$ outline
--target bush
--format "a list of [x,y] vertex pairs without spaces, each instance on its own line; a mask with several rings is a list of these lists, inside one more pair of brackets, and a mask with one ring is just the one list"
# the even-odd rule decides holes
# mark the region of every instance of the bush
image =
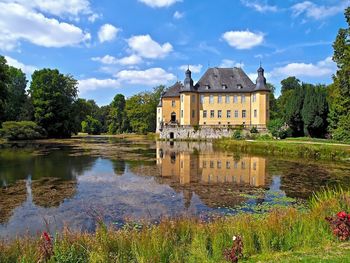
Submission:
[[0,136],[8,140],[24,140],[41,139],[46,137],[46,133],[44,129],[36,124],[35,122],[27,121],[16,122],[14,121],[7,121],[9,122],[4,122],[2,125],[2,129],[0,129]]
[[259,132],[256,126],[253,126],[250,130],[251,135],[252,134],[255,134],[259,133]]
[[101,121],[99,121],[88,115],[86,120],[82,121],[81,125],[82,127],[82,132],[95,135],[100,134],[102,126],[100,122]]
[[277,138],[284,139],[289,136],[289,127],[288,129],[285,125],[285,122],[281,119],[276,119],[270,121],[267,126],[269,131],[271,132],[272,136]]
[[240,130],[235,130],[232,136],[234,138],[232,139],[237,139],[238,140],[242,139],[242,131]]

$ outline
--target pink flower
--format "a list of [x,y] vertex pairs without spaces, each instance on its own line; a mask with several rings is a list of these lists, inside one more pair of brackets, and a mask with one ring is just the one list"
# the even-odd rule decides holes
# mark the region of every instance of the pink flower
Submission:
[[347,215],[344,211],[340,211],[342,212],[337,213],[337,217],[340,218],[346,218],[347,216]]

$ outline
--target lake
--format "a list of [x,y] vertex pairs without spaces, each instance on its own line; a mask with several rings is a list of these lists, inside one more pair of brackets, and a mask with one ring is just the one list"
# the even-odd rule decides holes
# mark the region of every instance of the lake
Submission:
[[0,238],[10,238],[27,234],[35,235],[44,230],[61,231],[65,226],[74,231],[94,231],[98,220],[103,220],[106,224],[121,227],[127,222],[145,222],[156,223],[165,218],[196,217],[205,221],[242,212],[253,213],[262,213],[279,206],[304,206],[304,200],[323,187],[340,185],[347,188],[350,184],[350,165],[342,163],[309,161],[296,159],[290,160],[273,157],[231,153],[218,150],[210,142],[154,142],[144,138],[124,139],[103,136],[99,137],[76,138],[69,140],[53,141],[47,140],[34,143],[19,143],[7,144],[0,149]]

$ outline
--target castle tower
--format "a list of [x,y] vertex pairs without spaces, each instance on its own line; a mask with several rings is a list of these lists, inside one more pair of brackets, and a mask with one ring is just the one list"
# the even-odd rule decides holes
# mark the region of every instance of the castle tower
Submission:
[[183,125],[198,125],[199,119],[198,104],[198,95],[196,90],[193,84],[193,81],[191,76],[191,72],[188,68],[185,74],[186,76],[184,81],[184,85],[181,91],[180,92],[180,102],[181,106],[180,115],[180,124]]

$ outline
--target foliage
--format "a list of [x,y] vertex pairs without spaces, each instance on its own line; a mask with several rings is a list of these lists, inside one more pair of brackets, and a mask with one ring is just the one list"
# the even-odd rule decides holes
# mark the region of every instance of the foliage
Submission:
[[46,129],[49,137],[70,137],[74,129],[73,104],[77,95],[77,81],[71,76],[61,74],[58,70],[42,69],[34,72],[32,76],[32,81],[30,87],[30,93],[33,101],[34,109],[35,122]]
[[100,122],[91,116],[89,114],[86,119],[87,120],[82,121],[81,125],[82,127],[82,132],[94,135],[100,134],[101,132],[101,126],[102,126]]
[[98,118],[99,108],[97,104],[96,104],[94,100],[87,100],[79,98],[73,103],[72,107],[73,117],[73,128],[72,132],[77,133],[83,130],[82,129],[81,123],[88,117],[86,116],[90,116],[93,118]]
[[232,136],[233,139],[239,140],[243,138],[242,135],[242,130],[238,129],[239,130],[235,130]]
[[283,139],[287,137],[288,135],[288,131],[286,127],[285,126],[285,122],[281,119],[275,119],[268,122],[267,127],[270,133],[271,133],[273,137]]
[[0,123],[5,120],[5,107],[7,96],[7,85],[9,77],[8,74],[8,68],[6,60],[3,56],[0,56]]
[[10,122],[6,122],[2,123],[2,129],[0,129],[0,136],[9,140],[24,140],[37,139],[44,138],[45,136],[45,131],[39,126],[35,123],[30,121],[23,121],[19,122],[9,121]]
[[333,57],[333,61],[337,64],[338,68],[336,75],[334,77],[334,82],[331,86],[329,95],[330,109],[329,119],[330,125],[329,129],[335,139],[346,140],[350,140],[350,130],[347,129],[350,125],[349,108],[350,110],[350,40],[349,42],[350,34],[350,6],[345,11],[345,16],[347,24],[347,28],[343,28],[339,29],[337,37],[333,44],[334,53]]
[[[65,231],[61,234],[57,234],[53,246],[54,253],[49,262],[183,262],[224,262],[225,258],[223,251],[232,244],[232,235],[239,235],[244,245],[241,252],[244,256],[241,260],[250,260],[257,263],[256,256],[271,256],[278,252],[290,255],[296,251],[305,250],[319,251],[327,247],[334,247],[338,243],[324,218],[331,213],[350,209],[350,202],[344,202],[345,198],[350,198],[350,192],[329,190],[315,195],[310,201],[308,210],[300,210],[293,208],[279,208],[262,215],[243,214],[215,220],[208,223],[199,220],[193,219],[162,220],[157,226],[145,224],[140,228],[128,227],[120,229],[108,228],[102,224],[98,224],[96,232],[90,234]],[[36,239],[22,238],[8,242],[0,242],[0,262],[38,262],[40,254],[36,252],[40,243]],[[342,257],[343,253],[337,253],[337,258]],[[237,244],[237,250],[243,247]],[[285,257],[275,262],[282,262]],[[303,257],[299,255],[298,260]]]
[[109,125],[108,126],[108,132],[111,134],[116,134],[124,132],[128,130],[128,122],[125,110],[125,105],[126,103],[124,95],[120,94],[117,94],[110,105],[108,120]]
[[280,114],[278,107],[277,100],[275,97],[275,88],[272,84],[268,83],[267,84],[268,87],[271,91],[269,95],[269,105],[270,119],[272,120],[278,118],[278,117]]
[[254,126],[250,129],[250,133],[255,134],[259,133],[259,132],[256,126]]
[[316,86],[303,84],[305,91],[305,96],[303,105],[302,110],[302,116],[304,128],[304,134],[308,136],[315,137],[322,137],[326,134],[327,130],[328,123],[327,122],[328,108],[326,88],[322,85]]
[[341,211],[334,217],[326,217],[326,219],[329,223],[332,229],[334,235],[340,239],[341,241],[345,241],[350,239],[350,215],[343,211]]
[[301,87],[297,87],[291,91],[290,96],[286,104],[284,119],[284,120],[291,129],[292,131],[292,135],[297,137],[299,136],[303,136],[304,127],[302,116],[302,109],[304,100],[305,92],[303,88]]

